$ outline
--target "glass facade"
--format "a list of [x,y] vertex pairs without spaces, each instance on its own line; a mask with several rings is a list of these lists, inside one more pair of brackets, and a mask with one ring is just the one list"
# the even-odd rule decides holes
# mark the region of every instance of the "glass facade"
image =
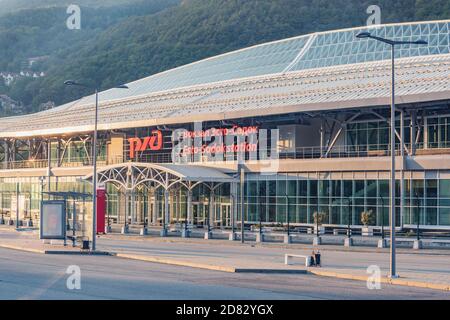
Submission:
[[[326,214],[324,224],[335,225],[347,225],[349,221],[353,225],[362,225],[361,213],[372,210],[375,218],[372,225],[389,225],[389,181],[372,179],[345,179],[341,180],[325,179],[308,179],[285,174],[274,178],[250,175],[245,184],[244,206],[245,222],[255,224],[283,225],[288,221],[292,224],[313,224],[313,213],[320,212]],[[415,225],[419,222],[421,226],[450,226],[450,179],[405,179],[404,190],[405,194],[403,216],[400,218],[400,182],[397,181],[396,213],[398,226]],[[142,222],[154,215],[159,222],[163,220],[164,204],[164,192],[162,188],[151,190],[145,187],[138,188],[133,195],[134,201],[125,201],[124,194],[111,184],[107,184],[107,215],[115,222],[124,223],[125,204],[129,206],[127,221],[132,222],[133,211],[137,220]],[[41,190],[47,191],[47,185],[36,178],[13,179],[5,178],[0,181],[0,193],[1,213],[6,216],[15,216],[18,189],[20,197],[19,204],[20,215],[24,218],[38,219]],[[224,184],[214,192],[214,206],[210,225],[217,226],[230,226],[232,201],[230,184]],[[204,225],[208,223],[211,201],[209,189],[201,184],[192,190],[192,210],[194,225]],[[187,213],[187,189],[181,187],[170,190],[170,223],[181,223],[185,221]],[[82,183],[75,178],[66,177],[52,180],[51,191],[69,191],[90,194],[91,188],[87,182]],[[240,221],[240,210],[238,209],[236,219]],[[133,204],[135,209],[131,210]]]
[[[350,218],[351,225],[362,225],[361,214],[366,211],[372,211],[375,215],[374,225],[389,225],[389,180],[331,180],[297,179],[287,175],[276,180],[251,180],[247,181],[245,191],[246,206],[245,213],[245,220],[251,223],[260,222],[272,224],[286,223],[289,215],[289,222],[295,224],[312,224],[314,212],[320,212],[326,215],[325,224],[336,225],[347,225]],[[400,218],[400,182],[397,180],[397,196],[396,200],[398,225],[417,224],[418,217],[420,217],[420,224],[430,226],[449,226],[450,192],[450,180],[425,179],[427,180],[405,180],[404,216]]]
[[450,148],[450,116],[446,116],[445,117],[427,118],[428,137],[428,148]]
[[[347,125],[346,130],[346,140],[345,144],[350,150],[369,151],[389,150],[389,124],[387,121],[367,120],[368,121],[353,122]],[[416,124],[415,132],[419,134],[418,139],[415,141],[418,149],[443,149],[450,148],[450,115],[443,115],[441,116],[426,117],[424,121],[419,125]],[[405,143],[408,147],[411,143],[411,124],[410,119],[405,119],[403,128],[404,128],[403,134]],[[397,133],[401,131],[399,120],[396,124]],[[397,139],[398,144],[401,142]]]

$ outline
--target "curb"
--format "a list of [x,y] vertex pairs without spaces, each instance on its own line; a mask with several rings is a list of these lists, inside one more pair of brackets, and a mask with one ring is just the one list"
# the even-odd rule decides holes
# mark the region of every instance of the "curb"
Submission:
[[8,249],[12,250],[23,251],[27,252],[36,253],[45,254],[45,250],[35,249],[27,248],[11,245],[0,244],[0,248]]
[[110,252],[102,251],[97,251],[93,252],[89,251],[73,251],[55,250],[46,250],[45,249],[44,254],[53,255],[86,255],[105,256],[114,256],[115,254]]
[[[430,283],[418,281],[412,281],[400,279],[394,279],[383,277],[381,279],[381,283],[387,284],[404,286],[431,289],[446,291],[450,291],[450,284],[442,284]],[[354,280],[363,281],[367,281],[369,277],[367,276],[347,274],[329,271],[308,270],[309,273],[319,276],[339,278],[340,279]]]
[[40,254],[55,255],[91,255],[110,256],[114,256],[115,254],[110,252],[102,251],[91,252],[89,251],[80,251],[58,250],[45,250],[28,248],[12,245],[10,245],[0,244],[0,248],[14,250],[18,251],[36,253]]
[[307,274],[307,270],[283,269],[266,269],[244,268],[238,268],[225,266],[221,266],[202,264],[190,262],[186,262],[182,261],[150,256],[143,256],[128,254],[120,253],[116,253],[115,256],[120,258],[143,261],[155,263],[165,264],[172,265],[202,269],[232,273],[268,273],[275,274],[273,273],[284,274]]
[[115,256],[121,258],[129,259],[133,260],[137,260],[156,263],[173,265],[189,267],[218,271],[233,273],[236,273],[236,268],[232,267],[217,266],[187,262],[180,261],[162,258],[157,257],[145,256],[134,255],[130,254],[116,253]]

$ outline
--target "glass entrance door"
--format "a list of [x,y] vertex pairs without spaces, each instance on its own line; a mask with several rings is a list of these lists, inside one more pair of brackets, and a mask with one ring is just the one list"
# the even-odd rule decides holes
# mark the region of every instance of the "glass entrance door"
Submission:
[[230,227],[231,225],[231,204],[221,204],[220,209],[220,213],[221,227]]

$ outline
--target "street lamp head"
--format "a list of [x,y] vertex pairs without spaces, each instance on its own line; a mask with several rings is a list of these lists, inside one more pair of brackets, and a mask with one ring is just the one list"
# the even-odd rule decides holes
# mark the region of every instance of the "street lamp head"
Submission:
[[424,40],[420,40],[415,42],[414,43],[414,44],[423,45],[428,45],[428,42]]
[[371,33],[367,32],[362,32],[358,34],[357,33],[356,37],[362,39],[369,38],[371,37]]

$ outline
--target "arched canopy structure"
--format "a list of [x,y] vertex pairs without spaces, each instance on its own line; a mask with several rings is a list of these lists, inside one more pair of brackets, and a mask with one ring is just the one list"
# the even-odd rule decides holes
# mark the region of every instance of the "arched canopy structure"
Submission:
[[[165,190],[169,190],[174,185],[179,184],[184,185],[189,191],[200,183],[204,183],[212,189],[214,184],[221,184],[227,182],[236,182],[235,178],[225,173],[218,169],[200,166],[168,164],[138,163],[130,162],[108,166],[101,168],[97,171],[98,177],[98,183],[114,183],[126,190],[133,190],[140,185],[147,182],[152,182],[156,187],[161,187]],[[92,173],[83,178],[90,181],[92,180]]]

